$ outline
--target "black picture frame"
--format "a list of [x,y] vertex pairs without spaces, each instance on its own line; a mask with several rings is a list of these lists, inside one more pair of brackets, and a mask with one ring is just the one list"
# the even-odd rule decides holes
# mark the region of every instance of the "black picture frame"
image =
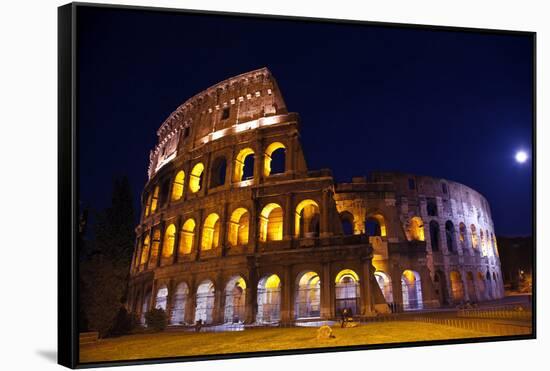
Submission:
[[78,44],[77,25],[77,10],[81,7],[111,8],[136,10],[146,12],[164,12],[184,14],[200,14],[233,17],[248,17],[258,19],[287,20],[333,24],[349,24],[372,25],[387,27],[468,32],[474,33],[519,35],[531,37],[533,45],[533,77],[532,132],[533,136],[532,159],[533,169],[536,169],[536,32],[484,29],[378,22],[257,14],[134,6],[128,6],[77,2],[58,7],[58,363],[69,368],[83,368],[105,366],[166,363],[173,362],[272,356],[295,354],[409,347],[449,344],[476,343],[481,342],[535,339],[537,330],[536,321],[536,197],[536,170],[533,170],[532,186],[533,198],[532,210],[533,226],[533,266],[532,333],[528,335],[515,335],[452,340],[419,341],[406,343],[368,345],[322,348],[300,349],[194,356],[84,363],[79,363],[78,304],[78,249],[77,234],[79,226],[79,208],[78,201],[79,187],[77,174],[79,161],[78,124],[78,106],[77,102],[78,82],[77,76],[78,62],[76,50]]

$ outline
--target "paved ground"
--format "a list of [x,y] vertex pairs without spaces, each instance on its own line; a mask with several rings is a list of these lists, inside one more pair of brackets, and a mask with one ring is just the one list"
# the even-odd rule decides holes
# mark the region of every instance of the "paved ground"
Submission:
[[153,334],[141,334],[103,340],[94,344],[81,346],[81,362],[123,360],[193,355],[215,354],[307,348],[311,348],[403,342],[479,337],[495,335],[491,333],[473,331],[435,324],[406,321],[391,321],[393,322],[370,323],[354,328],[341,329],[337,326],[333,327],[335,337],[327,340],[316,340],[317,328],[291,328],[255,329],[236,332],[203,333],[181,332],[168,332]]
[[[362,324],[355,328],[341,329],[338,324],[331,323],[335,337],[328,340],[316,340],[317,327],[265,328],[248,329],[243,331],[219,332],[209,332],[169,331],[153,334],[139,334],[102,340],[97,343],[81,346],[81,362],[125,360],[165,357],[279,350],[373,344],[403,343],[403,342],[468,338],[490,336],[527,334],[531,332],[530,319],[516,318],[515,307],[520,305],[528,310],[524,314],[530,316],[530,297],[525,295],[505,297],[500,300],[481,303],[478,307],[479,313],[472,313],[467,317],[457,317],[457,308],[440,309],[401,314],[394,317],[392,321],[382,322],[371,322]],[[458,326],[446,326],[441,319],[459,319],[462,325]],[[435,323],[410,321],[415,317],[422,317],[428,319],[440,319]],[[501,310],[513,312],[502,315]]]

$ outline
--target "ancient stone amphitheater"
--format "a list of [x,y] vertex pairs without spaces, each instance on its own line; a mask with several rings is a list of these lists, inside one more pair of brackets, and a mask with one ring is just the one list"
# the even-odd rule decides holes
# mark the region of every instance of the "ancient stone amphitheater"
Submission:
[[347,308],[357,317],[400,311],[410,311],[500,298],[504,294],[493,224],[487,200],[472,188],[449,180],[399,173],[374,173],[367,177],[356,177],[349,183],[335,183],[330,169],[308,170],[300,143],[299,116],[288,111],[279,87],[268,69],[263,68],[225,80],[195,95],[176,109],[157,130],[158,142],[150,154],[149,179],[142,193],[143,207],[131,269],[128,307],[141,318],[153,306],[166,309],[171,326],[195,324],[200,319],[205,325],[294,323],[338,318],[343,308]]

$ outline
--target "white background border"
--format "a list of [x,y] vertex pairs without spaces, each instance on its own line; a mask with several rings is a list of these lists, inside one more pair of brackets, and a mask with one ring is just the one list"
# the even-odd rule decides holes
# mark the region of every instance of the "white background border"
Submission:
[[[0,368],[7,370],[47,370],[61,367],[55,365],[56,335],[56,275],[57,97],[57,8],[64,2],[51,0],[21,1],[3,1],[0,13],[0,155],[1,160],[0,205],[2,266],[0,270],[1,299],[0,310],[0,331],[2,342]],[[118,1],[119,4],[155,6],[210,10],[350,19],[390,22],[536,31],[538,54],[538,163],[543,165],[538,168],[538,263],[548,261],[548,233],[544,233],[549,219],[540,212],[550,207],[545,190],[549,189],[548,172],[543,169],[544,164],[550,163],[548,130],[546,126],[549,79],[547,69],[550,64],[550,26],[545,1],[468,0],[452,1],[389,1],[381,2],[341,0],[328,2],[285,0],[270,1],[220,0],[183,1]],[[548,272],[538,269],[539,340],[457,345],[244,359],[149,366],[133,366],[126,369],[199,370],[279,370],[283,369],[332,370],[338,369],[377,370],[405,369],[410,370],[482,370],[542,368],[543,349],[550,350],[547,321],[541,315],[548,306]]]

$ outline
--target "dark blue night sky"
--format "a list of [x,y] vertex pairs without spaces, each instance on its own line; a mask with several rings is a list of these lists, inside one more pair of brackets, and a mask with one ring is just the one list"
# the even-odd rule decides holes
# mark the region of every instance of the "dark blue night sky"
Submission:
[[484,194],[490,203],[497,235],[529,235],[532,229],[532,168],[530,160],[521,166],[513,160],[517,149],[532,150],[533,52],[531,35],[503,35],[306,22],[230,17],[190,15],[115,9],[80,8],[78,15],[80,166],[80,198],[84,204],[100,210],[110,204],[113,176],[125,175],[129,177],[136,202],[147,178],[148,155],[156,141],[156,131],[165,118],[180,104],[195,94],[226,78],[265,66],[269,68],[279,83],[289,110],[300,113],[302,120],[302,143],[309,169],[331,168],[338,182],[376,170],[395,170],[445,178],[466,184]]

